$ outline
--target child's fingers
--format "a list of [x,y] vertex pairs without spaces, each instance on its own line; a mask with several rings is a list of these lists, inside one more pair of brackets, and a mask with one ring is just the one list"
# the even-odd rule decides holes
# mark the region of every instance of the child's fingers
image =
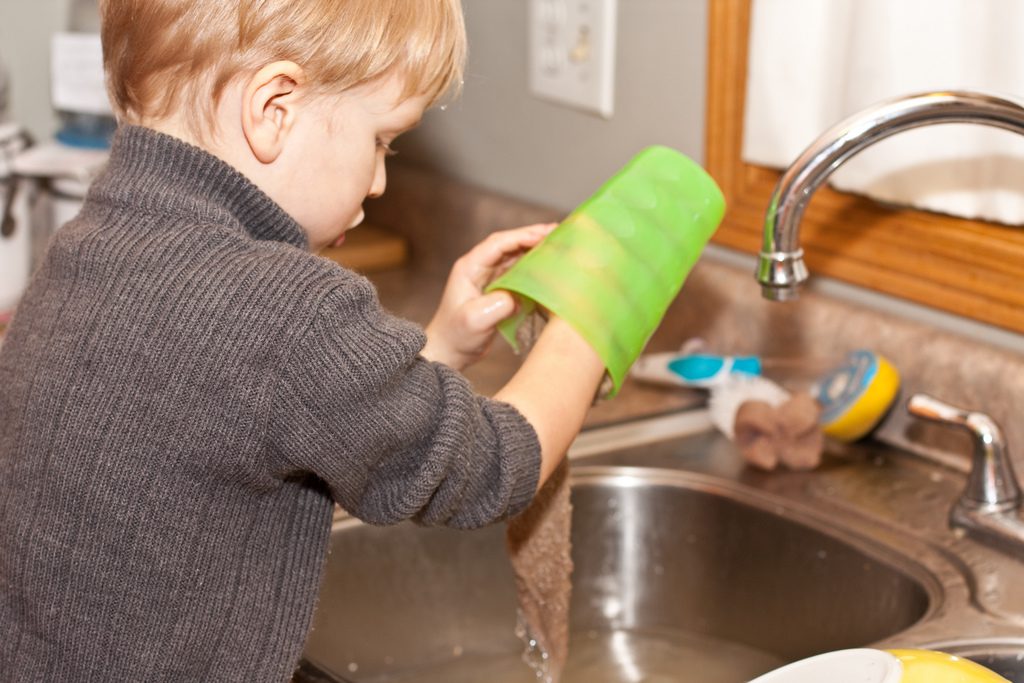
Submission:
[[464,308],[464,312],[467,326],[474,332],[482,332],[491,330],[499,323],[512,315],[515,311],[515,303],[513,298],[508,292],[498,290],[476,298],[468,302]]
[[491,234],[483,241],[471,250],[466,256],[477,265],[492,268],[497,266],[510,257],[536,245],[557,226],[554,222],[549,224],[538,224],[510,230],[499,231]]

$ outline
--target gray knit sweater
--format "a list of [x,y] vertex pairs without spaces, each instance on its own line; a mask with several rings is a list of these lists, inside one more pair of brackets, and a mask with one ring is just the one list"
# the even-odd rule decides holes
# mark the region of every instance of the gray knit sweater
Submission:
[[475,395],[460,374],[418,356],[425,339],[419,327],[384,313],[368,280],[308,252],[301,228],[252,183],[215,157],[163,134],[125,126],[116,135],[108,168],[93,185],[80,216],[59,231],[14,320],[0,355],[0,680],[22,682],[147,681],[284,681],[298,659],[311,619],[328,541],[333,501],[371,523],[387,524],[410,518],[429,524],[475,527],[515,514],[530,501],[539,477],[539,445],[533,429],[513,407]]

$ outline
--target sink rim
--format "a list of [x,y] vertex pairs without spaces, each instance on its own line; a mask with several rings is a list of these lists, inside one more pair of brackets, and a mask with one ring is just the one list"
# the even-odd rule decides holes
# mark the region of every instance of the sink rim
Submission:
[[752,508],[771,515],[780,516],[807,527],[854,548],[872,559],[896,569],[920,585],[928,597],[928,608],[918,621],[903,632],[927,621],[939,611],[946,597],[947,587],[935,570],[946,567],[939,553],[925,543],[911,538],[901,547],[878,538],[879,528],[872,535],[863,528],[867,521],[855,516],[837,514],[827,518],[825,512],[804,503],[797,502],[775,493],[763,491],[745,484],[702,473],[664,468],[615,465],[593,465],[574,463],[570,473],[571,484],[599,483],[605,485],[612,483],[622,487],[655,484],[679,486],[724,498],[735,504]]
[[[956,592],[959,586],[941,578],[952,570],[945,556],[923,540],[898,535],[898,539],[889,540],[890,530],[871,524],[871,520],[846,512],[841,508],[819,509],[805,502],[795,501],[773,492],[760,490],[748,484],[698,472],[658,467],[587,464],[585,460],[573,462],[569,475],[572,486],[589,484],[625,488],[652,485],[673,486],[716,496],[769,515],[779,516],[813,530],[851,547],[873,560],[897,570],[920,586],[927,598],[927,607],[917,622],[877,643],[906,643],[914,640],[911,636],[915,630],[929,623],[942,611],[951,591]],[[342,511],[338,511],[332,526],[332,533],[366,524]]]
[[925,644],[924,649],[935,650],[957,657],[973,661],[1010,680],[1020,680],[1020,676],[1024,669],[1024,636],[1002,636],[990,635],[986,636],[939,640]]
[[985,636],[962,638],[954,638],[938,640],[924,644],[922,648],[935,650],[962,657],[968,657],[983,655],[1020,654],[1024,653],[1024,637],[1018,636],[1001,636],[991,635]]

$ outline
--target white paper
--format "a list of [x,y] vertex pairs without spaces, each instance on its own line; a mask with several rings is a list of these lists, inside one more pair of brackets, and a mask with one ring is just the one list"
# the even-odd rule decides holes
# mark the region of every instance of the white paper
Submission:
[[107,115],[112,113],[105,86],[100,35],[93,33],[73,33],[61,32],[54,35],[52,39],[51,83],[53,105],[57,110],[96,115]]

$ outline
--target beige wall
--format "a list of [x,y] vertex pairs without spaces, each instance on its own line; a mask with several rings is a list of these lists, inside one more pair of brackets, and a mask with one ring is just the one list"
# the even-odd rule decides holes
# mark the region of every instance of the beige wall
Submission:
[[[578,204],[639,149],[650,144],[667,144],[700,160],[703,155],[703,133],[707,0],[619,0],[615,113],[611,121],[539,100],[529,93],[527,83],[527,0],[464,0],[471,54],[463,96],[444,111],[430,111],[421,129],[398,141],[397,147],[405,158],[463,180],[528,201],[567,210]],[[49,99],[49,34],[68,25],[71,0],[0,0],[0,58],[8,67],[12,84],[12,116],[41,140],[52,136],[58,126]]]
[[57,130],[57,119],[50,104],[49,49],[51,33],[67,28],[69,19],[69,0],[0,0],[0,62],[6,66],[11,86],[10,99],[10,118],[26,127],[36,140],[49,139]]
[[444,111],[430,111],[420,129],[398,140],[396,147],[403,157],[442,171],[458,179],[522,199],[567,211],[583,200],[643,146],[656,143],[671,146],[695,158],[703,159],[707,0],[619,0],[619,16],[614,117],[608,120],[536,99],[529,93],[527,77],[527,0],[464,0],[470,43],[470,58],[462,97]]

